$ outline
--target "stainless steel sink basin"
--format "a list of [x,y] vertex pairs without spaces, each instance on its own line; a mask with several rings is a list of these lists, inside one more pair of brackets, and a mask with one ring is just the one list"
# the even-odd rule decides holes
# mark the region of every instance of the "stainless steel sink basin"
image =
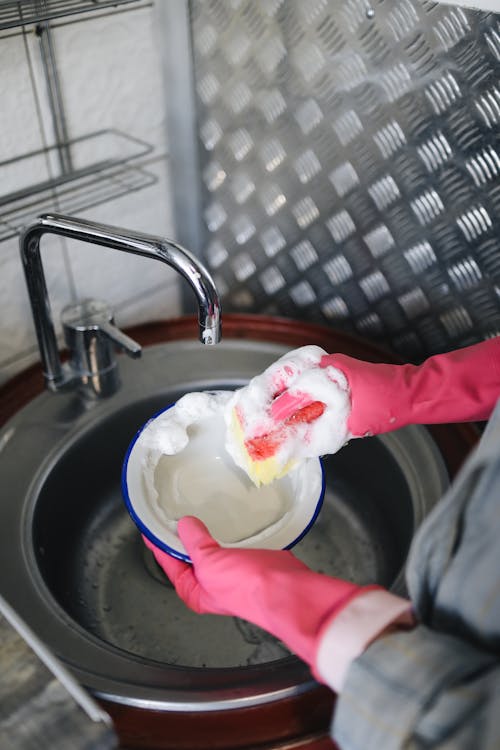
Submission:
[[[45,642],[94,694],[111,702],[171,711],[203,711],[257,705],[309,690],[314,683],[308,668],[271,637],[244,621],[212,616],[199,617],[188,611],[144,547],[121,499],[120,470],[126,447],[137,429],[154,413],[189,390],[238,388],[291,347],[229,338],[210,350],[194,341],[178,341],[146,348],[141,362],[121,361],[122,389],[111,398],[85,406],[74,393],[55,396],[47,392],[35,398],[5,425],[0,435],[0,472],[3,488],[0,510],[0,592]],[[405,561],[415,529],[442,494],[448,481],[442,457],[427,429],[411,427],[383,437],[355,441],[325,461],[327,492],[323,509],[313,529],[294,551],[312,568],[360,582],[378,582],[402,592]]]

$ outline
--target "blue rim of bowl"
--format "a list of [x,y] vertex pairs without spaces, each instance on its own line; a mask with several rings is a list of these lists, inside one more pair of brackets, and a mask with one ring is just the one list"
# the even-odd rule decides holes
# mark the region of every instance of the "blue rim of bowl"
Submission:
[[[149,424],[171,408],[177,403],[173,402],[153,415],[147,421],[137,432],[134,436],[127,449],[122,466],[121,477],[121,483],[122,495],[129,514],[137,527],[144,536],[159,549],[173,557],[187,563],[192,563],[191,558],[186,554],[170,546],[156,536],[143,522],[135,511],[128,491],[127,478],[127,469],[130,456],[135,445],[140,436]],[[322,508],[326,489],[326,477],[322,457],[318,458],[320,464],[321,474],[321,487],[320,494],[314,512],[306,526],[296,538],[282,549],[289,550],[298,544],[306,535],[314,524]]]

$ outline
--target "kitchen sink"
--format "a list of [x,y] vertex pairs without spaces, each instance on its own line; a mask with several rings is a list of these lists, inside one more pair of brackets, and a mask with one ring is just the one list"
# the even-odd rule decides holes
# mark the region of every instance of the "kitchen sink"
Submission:
[[[43,641],[68,666],[78,680],[105,704],[187,716],[254,708],[308,694],[318,688],[308,668],[280,642],[242,619],[194,614],[185,607],[145,546],[122,501],[120,482],[121,465],[130,439],[149,417],[190,390],[237,389],[291,348],[290,344],[228,337],[210,349],[193,340],[176,340],[145,347],[140,363],[120,357],[121,389],[111,397],[94,402],[82,400],[74,391],[55,395],[46,391],[35,397],[6,422],[0,434],[0,474],[4,491],[0,509],[0,592]],[[324,459],[327,489],[322,510],[311,532],[293,549],[313,569],[361,583],[376,582],[403,594],[405,563],[414,532],[444,492],[449,480],[441,450],[427,428],[411,426],[384,436],[353,440],[335,455]]]

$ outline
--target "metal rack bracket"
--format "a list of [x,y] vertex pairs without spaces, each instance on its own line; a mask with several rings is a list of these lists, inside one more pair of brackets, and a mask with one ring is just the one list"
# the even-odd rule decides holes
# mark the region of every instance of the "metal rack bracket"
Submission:
[[140,0],[11,0],[0,0],[0,30],[10,29],[16,27],[34,24],[74,15],[107,9],[122,5],[127,5],[140,2]]
[[32,175],[47,167],[51,173],[58,163],[60,144],[23,155],[0,163],[0,172],[9,184],[19,186],[0,198],[0,242],[18,234],[25,224],[44,211],[58,210],[71,214],[114,199],[156,183],[158,178],[130,161],[149,155],[153,149],[150,144],[116,130],[108,129],[74,139],[65,144],[71,151],[73,168],[71,172],[66,172],[30,185],[23,184],[24,174]]

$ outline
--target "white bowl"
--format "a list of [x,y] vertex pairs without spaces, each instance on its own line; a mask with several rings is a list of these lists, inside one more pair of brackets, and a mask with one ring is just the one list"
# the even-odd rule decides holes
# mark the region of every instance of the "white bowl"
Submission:
[[[312,526],[321,508],[325,490],[324,470],[320,459],[307,459],[286,475],[269,485],[256,488],[244,472],[236,466],[224,447],[226,427],[223,416],[224,405],[231,396],[230,391],[189,394],[196,406],[186,425],[185,414],[181,427],[177,421],[181,409],[177,405],[188,397],[168,406],[154,416],[137,432],[127,451],[122,468],[122,490],[125,502],[132,519],[145,537],[162,550],[187,562],[191,561],[177,533],[177,520],[186,515],[193,515],[202,519],[218,542],[224,547],[289,549],[299,542]],[[158,439],[158,435],[176,440],[181,436],[187,444],[177,453],[164,455],[164,441]],[[203,406],[213,399],[209,416],[198,416],[206,413]]]

